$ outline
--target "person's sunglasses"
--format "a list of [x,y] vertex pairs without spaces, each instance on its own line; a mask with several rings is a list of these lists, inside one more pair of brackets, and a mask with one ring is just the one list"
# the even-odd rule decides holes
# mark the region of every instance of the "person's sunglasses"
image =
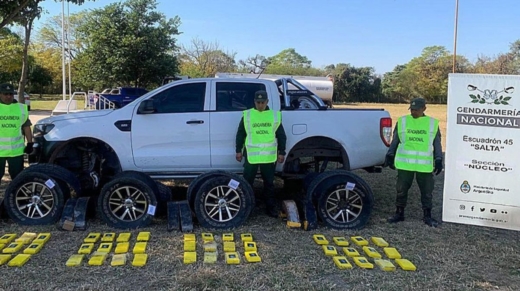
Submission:
[[7,93],[1,93],[4,95],[9,95],[14,96],[14,93],[9,93],[11,92]]
[[266,103],[266,101],[255,101],[255,103],[262,104]]

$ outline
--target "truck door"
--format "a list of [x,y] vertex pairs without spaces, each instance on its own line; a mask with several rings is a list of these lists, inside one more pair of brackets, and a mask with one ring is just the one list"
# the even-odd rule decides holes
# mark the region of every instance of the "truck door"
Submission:
[[162,91],[151,97],[154,104],[155,112],[150,114],[134,114],[131,125],[132,147],[135,165],[145,170],[160,171],[169,171],[204,170],[210,167],[209,115],[209,113],[203,109],[209,107],[209,99],[204,98],[210,94],[210,89],[206,82],[196,82],[198,83],[180,84]]
[[[224,169],[232,171],[243,171],[242,163],[237,162],[235,158],[235,143],[237,131],[242,115],[242,111],[254,107],[254,92],[261,90],[266,90],[266,86],[261,83],[253,83],[245,81],[213,81],[212,95],[217,97],[215,104],[211,104],[210,123],[211,151],[211,160],[212,168],[219,169]],[[269,106],[272,106],[272,100],[269,100]]]

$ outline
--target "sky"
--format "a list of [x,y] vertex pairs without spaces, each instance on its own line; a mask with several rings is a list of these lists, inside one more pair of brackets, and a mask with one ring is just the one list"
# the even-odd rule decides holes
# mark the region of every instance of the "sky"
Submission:
[[[452,53],[454,48],[455,8],[457,0],[298,0],[286,1],[264,0],[157,0],[157,9],[170,19],[179,15],[181,22],[179,29],[182,34],[177,37],[179,44],[189,45],[191,40],[198,38],[206,42],[217,42],[222,50],[237,53],[236,60],[256,55],[273,56],[285,49],[292,48],[312,61],[312,66],[320,68],[330,64],[347,63],[357,67],[366,66],[374,67],[378,75],[392,70],[395,66],[409,62],[413,58],[419,56],[425,47],[437,45],[446,47]],[[510,44],[520,38],[520,0],[459,0],[456,55],[463,55],[473,62],[481,55],[492,56],[509,51]],[[45,23],[46,18],[62,14],[61,0],[46,0],[41,4],[46,12],[35,24],[36,29]],[[71,14],[87,9],[100,9],[109,4],[121,2],[117,0],[97,0],[93,2],[88,0],[82,5],[69,4],[68,10]],[[65,13],[67,14],[67,3],[65,3]]]

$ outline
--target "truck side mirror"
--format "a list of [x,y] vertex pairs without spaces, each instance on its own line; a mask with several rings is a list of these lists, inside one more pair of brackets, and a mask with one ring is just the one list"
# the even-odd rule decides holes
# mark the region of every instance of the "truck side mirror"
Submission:
[[147,100],[142,101],[138,109],[138,114],[148,114],[155,113],[154,101],[151,99],[147,99]]

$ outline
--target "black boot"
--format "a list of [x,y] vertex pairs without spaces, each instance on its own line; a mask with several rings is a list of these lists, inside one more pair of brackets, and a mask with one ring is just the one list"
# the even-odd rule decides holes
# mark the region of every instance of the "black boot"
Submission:
[[279,213],[278,205],[277,204],[275,199],[273,198],[270,198],[266,199],[266,208],[265,210],[267,215],[271,217],[278,217]]
[[431,227],[436,227],[438,226],[438,222],[436,220],[431,217],[431,209],[423,209],[423,213],[424,213],[423,219],[424,223]]
[[397,207],[396,209],[396,213],[391,217],[387,219],[387,222],[390,223],[396,223],[402,221],[404,221],[404,207]]

